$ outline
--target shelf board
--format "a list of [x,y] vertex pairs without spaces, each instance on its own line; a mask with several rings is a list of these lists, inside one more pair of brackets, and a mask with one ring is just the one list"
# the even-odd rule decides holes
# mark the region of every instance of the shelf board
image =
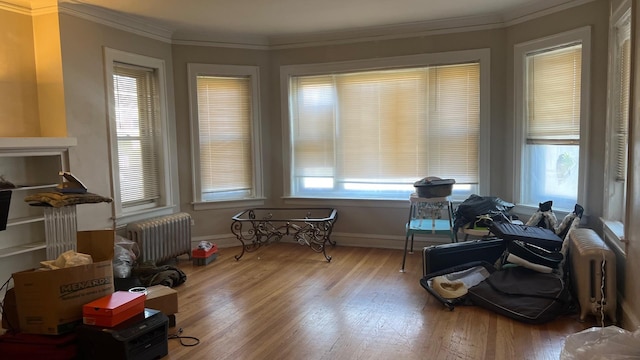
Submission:
[[22,218],[10,219],[7,222],[7,226],[15,226],[20,225],[37,222],[44,221],[44,216],[40,215],[37,216],[23,217]]
[[35,243],[30,243],[22,245],[0,249],[0,258],[4,258],[24,253],[31,252],[47,248],[45,242],[33,242]]
[[7,151],[13,150],[36,151],[43,149],[66,149],[77,145],[77,139],[70,137],[13,137],[2,138],[4,139],[0,145],[0,150]]
[[23,185],[19,185],[18,184],[16,188],[7,189],[5,190],[20,191],[25,191],[41,189],[47,189],[54,188],[59,184],[55,183],[50,183],[48,184],[35,184]]

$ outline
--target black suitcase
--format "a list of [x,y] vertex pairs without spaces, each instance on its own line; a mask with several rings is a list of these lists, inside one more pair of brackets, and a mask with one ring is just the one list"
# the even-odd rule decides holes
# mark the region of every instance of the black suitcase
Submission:
[[490,240],[475,240],[463,242],[437,245],[430,246],[423,248],[423,276],[460,265],[477,261],[484,261],[490,264],[494,264],[500,257],[506,248],[506,242],[501,239],[494,239]]
[[[474,261],[474,262],[462,264],[427,275],[420,279],[420,283],[422,287],[450,310],[453,310],[456,305],[472,305],[467,299],[468,295],[468,289],[475,286],[483,281],[496,271],[492,264],[482,261]],[[442,282],[439,284],[449,283],[451,287],[447,288],[441,285],[438,289],[438,281]],[[459,283],[455,290],[452,286],[456,283]]]
[[495,235],[507,241],[520,240],[543,248],[549,250],[559,250],[562,246],[563,240],[550,229],[520,224],[516,224],[505,222],[493,222],[490,227],[490,231]]
[[477,285],[469,288],[466,299],[473,304],[519,321],[531,324],[539,324],[551,321],[560,315],[566,314],[571,308],[571,298],[568,288],[559,275],[550,273],[543,273],[518,266],[506,268],[494,272],[487,278]]

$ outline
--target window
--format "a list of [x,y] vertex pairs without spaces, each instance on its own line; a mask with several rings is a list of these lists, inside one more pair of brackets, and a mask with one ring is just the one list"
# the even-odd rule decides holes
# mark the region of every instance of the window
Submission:
[[[625,214],[628,145],[630,82],[631,66],[631,16],[630,1],[625,1],[616,9],[612,13],[610,24],[609,59],[609,88],[607,128],[607,137],[605,177],[604,212],[605,230],[611,231],[613,235],[605,231],[607,237],[619,240],[623,238],[624,233],[623,226]],[[623,246],[618,246],[623,250]]]
[[116,219],[135,214],[166,210],[171,204],[170,177],[165,173],[168,166],[166,131],[166,106],[164,78],[164,64],[162,60],[131,54],[111,49],[105,49],[105,68],[109,101],[109,123],[114,196]]
[[421,56],[383,60],[384,64],[368,64],[358,62],[324,65],[283,67],[283,79],[288,98],[289,160],[289,185],[285,192],[294,197],[366,199],[406,199],[413,190],[413,183],[427,175],[455,179],[454,195],[463,198],[480,191],[481,167],[482,77],[488,62],[488,52],[478,51],[445,60]]
[[519,133],[520,169],[518,194],[519,204],[536,208],[541,201],[553,200],[554,209],[572,211],[576,202],[585,205],[583,196],[586,150],[584,133],[588,111],[588,88],[589,28],[583,28],[578,30],[516,46],[516,108]]
[[194,201],[200,203],[259,199],[262,195],[259,136],[258,68],[250,66],[195,64],[188,64],[193,137]]

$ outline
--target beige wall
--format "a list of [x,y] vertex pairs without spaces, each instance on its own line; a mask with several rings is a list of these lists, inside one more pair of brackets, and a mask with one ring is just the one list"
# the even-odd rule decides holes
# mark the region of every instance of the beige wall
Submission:
[[[173,69],[174,82],[168,88],[175,90],[175,111],[177,171],[180,182],[180,210],[191,212],[195,219],[194,236],[232,239],[229,228],[230,218],[239,208],[194,211],[191,205],[192,193],[190,150],[189,110],[187,91],[187,62],[202,63],[256,65],[260,67],[264,174],[267,206],[284,206],[282,137],[279,70],[282,65],[328,62],[483,48],[491,49],[491,183],[490,194],[512,201],[511,188],[514,160],[509,149],[513,147],[513,44],[587,25],[593,26],[591,134],[604,134],[606,74],[607,0],[600,0],[556,14],[506,28],[388,40],[380,40],[357,43],[277,50],[255,50],[179,45],[170,45],[62,14],[60,27],[64,62],[65,94],[69,134],[78,138],[79,144],[72,160],[72,169],[99,191],[110,193],[106,115],[102,62],[102,45],[166,59]],[[405,202],[328,202],[301,204],[337,207],[341,216],[335,228],[336,236],[343,236],[343,243],[366,246],[376,245],[379,238],[388,239],[387,246],[400,247],[404,241]],[[590,187],[587,214],[599,216],[602,212],[603,137],[594,135],[590,142]],[[95,216],[97,224],[108,224],[110,213],[106,211]],[[101,170],[94,171],[97,163]]]
[[[628,307],[628,311],[624,313],[623,323],[628,330],[635,330],[640,324],[640,300],[640,286],[637,277],[640,272],[640,224],[638,220],[640,216],[640,174],[638,170],[640,166],[640,77],[635,75],[633,89],[633,103],[631,117],[629,144],[629,168],[635,171],[629,171],[627,192],[634,195],[628,197],[625,226],[626,252],[625,300],[630,299],[623,302],[623,307]],[[634,2],[633,19],[636,23],[634,35],[636,39],[634,43],[634,65],[636,75],[640,68],[640,40],[640,26],[636,26],[640,20],[640,9]]]
[[[112,196],[108,132],[107,110],[103,54],[103,48],[108,47],[164,60],[167,70],[168,114],[171,134],[175,134],[175,118],[171,48],[170,44],[140,36],[65,14],[60,14],[60,39],[63,57],[64,88],[68,135],[77,138],[78,146],[70,151],[70,169],[83,181],[90,191],[101,195]],[[82,205],[78,212],[78,226],[82,229],[97,229],[113,227],[111,205],[105,203]],[[170,143],[170,153],[173,157],[171,173],[174,177],[173,182],[178,183],[178,175],[175,156],[176,150],[175,140],[172,135]],[[188,177],[184,176],[183,181],[188,181]]]
[[64,102],[64,97],[61,50],[60,45],[58,14],[54,12],[33,17],[33,24],[35,59],[38,94],[39,119],[41,136],[52,137],[67,137],[67,126]]
[[[588,198],[585,205],[590,225],[597,226],[593,219],[602,215],[607,71],[608,0],[597,0],[574,8],[500,29],[416,37],[401,39],[368,41],[359,43],[276,50],[254,50],[197,46],[173,45],[64,14],[59,15],[64,101],[68,135],[77,138],[79,144],[71,153],[71,168],[89,187],[90,191],[105,195],[111,195],[107,117],[103,64],[103,46],[164,59],[169,70],[167,85],[169,100],[169,118],[176,141],[172,143],[174,181],[179,182],[179,210],[191,212],[195,219],[194,236],[199,239],[228,240],[230,244],[235,244],[229,228],[231,217],[239,208],[193,211],[190,150],[189,109],[187,90],[187,63],[256,65],[260,68],[264,174],[267,206],[284,206],[282,137],[279,70],[282,65],[317,63],[483,48],[491,49],[491,178],[490,193],[511,201],[514,166],[513,150],[514,118],[513,54],[515,44],[585,26],[592,27],[591,89],[589,141]],[[40,132],[32,24],[29,17],[0,10],[0,22],[10,30],[0,34],[0,88],[3,96],[0,100],[0,136],[38,136]],[[407,209],[406,202],[344,201],[320,201],[307,204],[338,207],[339,217],[333,236],[343,245],[402,247]],[[108,204],[88,205],[80,211],[80,228],[100,228],[112,226],[112,209]],[[630,243],[628,275],[638,271],[639,250]],[[634,276],[628,276],[627,294],[633,299],[640,295],[640,287],[631,282]],[[634,197],[630,206],[630,220],[636,218],[640,201]],[[633,224],[627,235],[631,240],[640,230]],[[633,312],[640,315],[640,304],[631,304]],[[634,187],[640,189],[640,182],[635,178]],[[17,119],[9,125],[6,119]]]
[[[507,69],[506,73],[508,89],[506,93],[506,117],[502,119],[502,126],[505,130],[502,140],[506,149],[514,148],[513,137],[509,135],[514,133],[514,90],[513,86],[514,80],[513,62],[514,46],[519,43],[541,38],[586,26],[591,26],[591,51],[590,126],[588,130],[588,149],[587,198],[584,204],[585,210],[584,221],[600,233],[602,227],[598,219],[603,215],[603,201],[605,154],[607,83],[608,37],[608,22],[609,6],[608,1],[601,0],[588,3],[582,6],[573,8],[509,27],[507,33]],[[508,196],[513,179],[515,161],[512,152],[505,151],[505,157],[503,177],[506,193],[499,192],[503,196]]]
[[[180,206],[182,210],[190,212],[194,219],[193,236],[200,237],[220,236],[231,237],[230,230],[231,217],[242,209],[236,208],[202,211],[193,211],[191,203],[193,199],[190,122],[187,67],[188,63],[245,65],[259,67],[260,93],[262,121],[262,160],[265,164],[264,173],[266,196],[270,198],[275,195],[269,192],[268,185],[276,179],[281,178],[278,174],[274,174],[271,164],[271,160],[273,153],[272,145],[280,141],[280,136],[272,139],[270,129],[274,120],[269,113],[270,104],[273,104],[269,86],[269,55],[267,51],[178,45],[173,45],[173,68],[175,80],[176,134],[178,145],[178,169],[180,176]],[[274,196],[281,196],[280,192]]]
[[[272,149],[273,155],[269,168],[273,177],[271,189],[275,206],[286,206],[281,198],[283,194],[282,182],[283,170],[282,141],[275,140],[282,137],[281,110],[280,67],[286,65],[344,61],[453,51],[486,48],[490,49],[491,57],[491,95],[490,100],[491,120],[503,118],[505,83],[504,79],[505,55],[505,29],[490,30],[417,37],[401,39],[374,41],[352,44],[347,44],[290,49],[273,51],[271,57],[270,95],[272,104],[270,113]],[[337,207],[340,219],[336,224],[335,231],[348,238],[351,244],[366,246],[374,243],[376,237],[383,236],[396,242],[394,246],[401,247],[404,243],[404,227],[408,213],[408,202],[371,201],[323,202],[323,206]],[[492,143],[490,162],[498,164],[502,162],[501,142]],[[500,189],[502,167],[492,167],[491,176],[492,181],[491,188]],[[496,180],[495,186],[492,179]]]
[[40,136],[40,130],[37,91],[37,80],[36,76],[32,17],[0,9],[0,23],[3,29],[0,33],[0,137],[27,137]]

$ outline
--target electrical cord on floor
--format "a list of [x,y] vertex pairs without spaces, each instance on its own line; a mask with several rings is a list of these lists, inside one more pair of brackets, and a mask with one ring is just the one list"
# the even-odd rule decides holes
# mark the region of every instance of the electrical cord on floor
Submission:
[[[184,346],[194,346],[198,345],[200,341],[198,338],[190,336],[182,336],[183,329],[179,328],[177,332],[177,333],[168,335],[168,340],[175,339],[179,339],[181,345]],[[190,341],[187,343],[185,343],[184,339],[188,339]]]

